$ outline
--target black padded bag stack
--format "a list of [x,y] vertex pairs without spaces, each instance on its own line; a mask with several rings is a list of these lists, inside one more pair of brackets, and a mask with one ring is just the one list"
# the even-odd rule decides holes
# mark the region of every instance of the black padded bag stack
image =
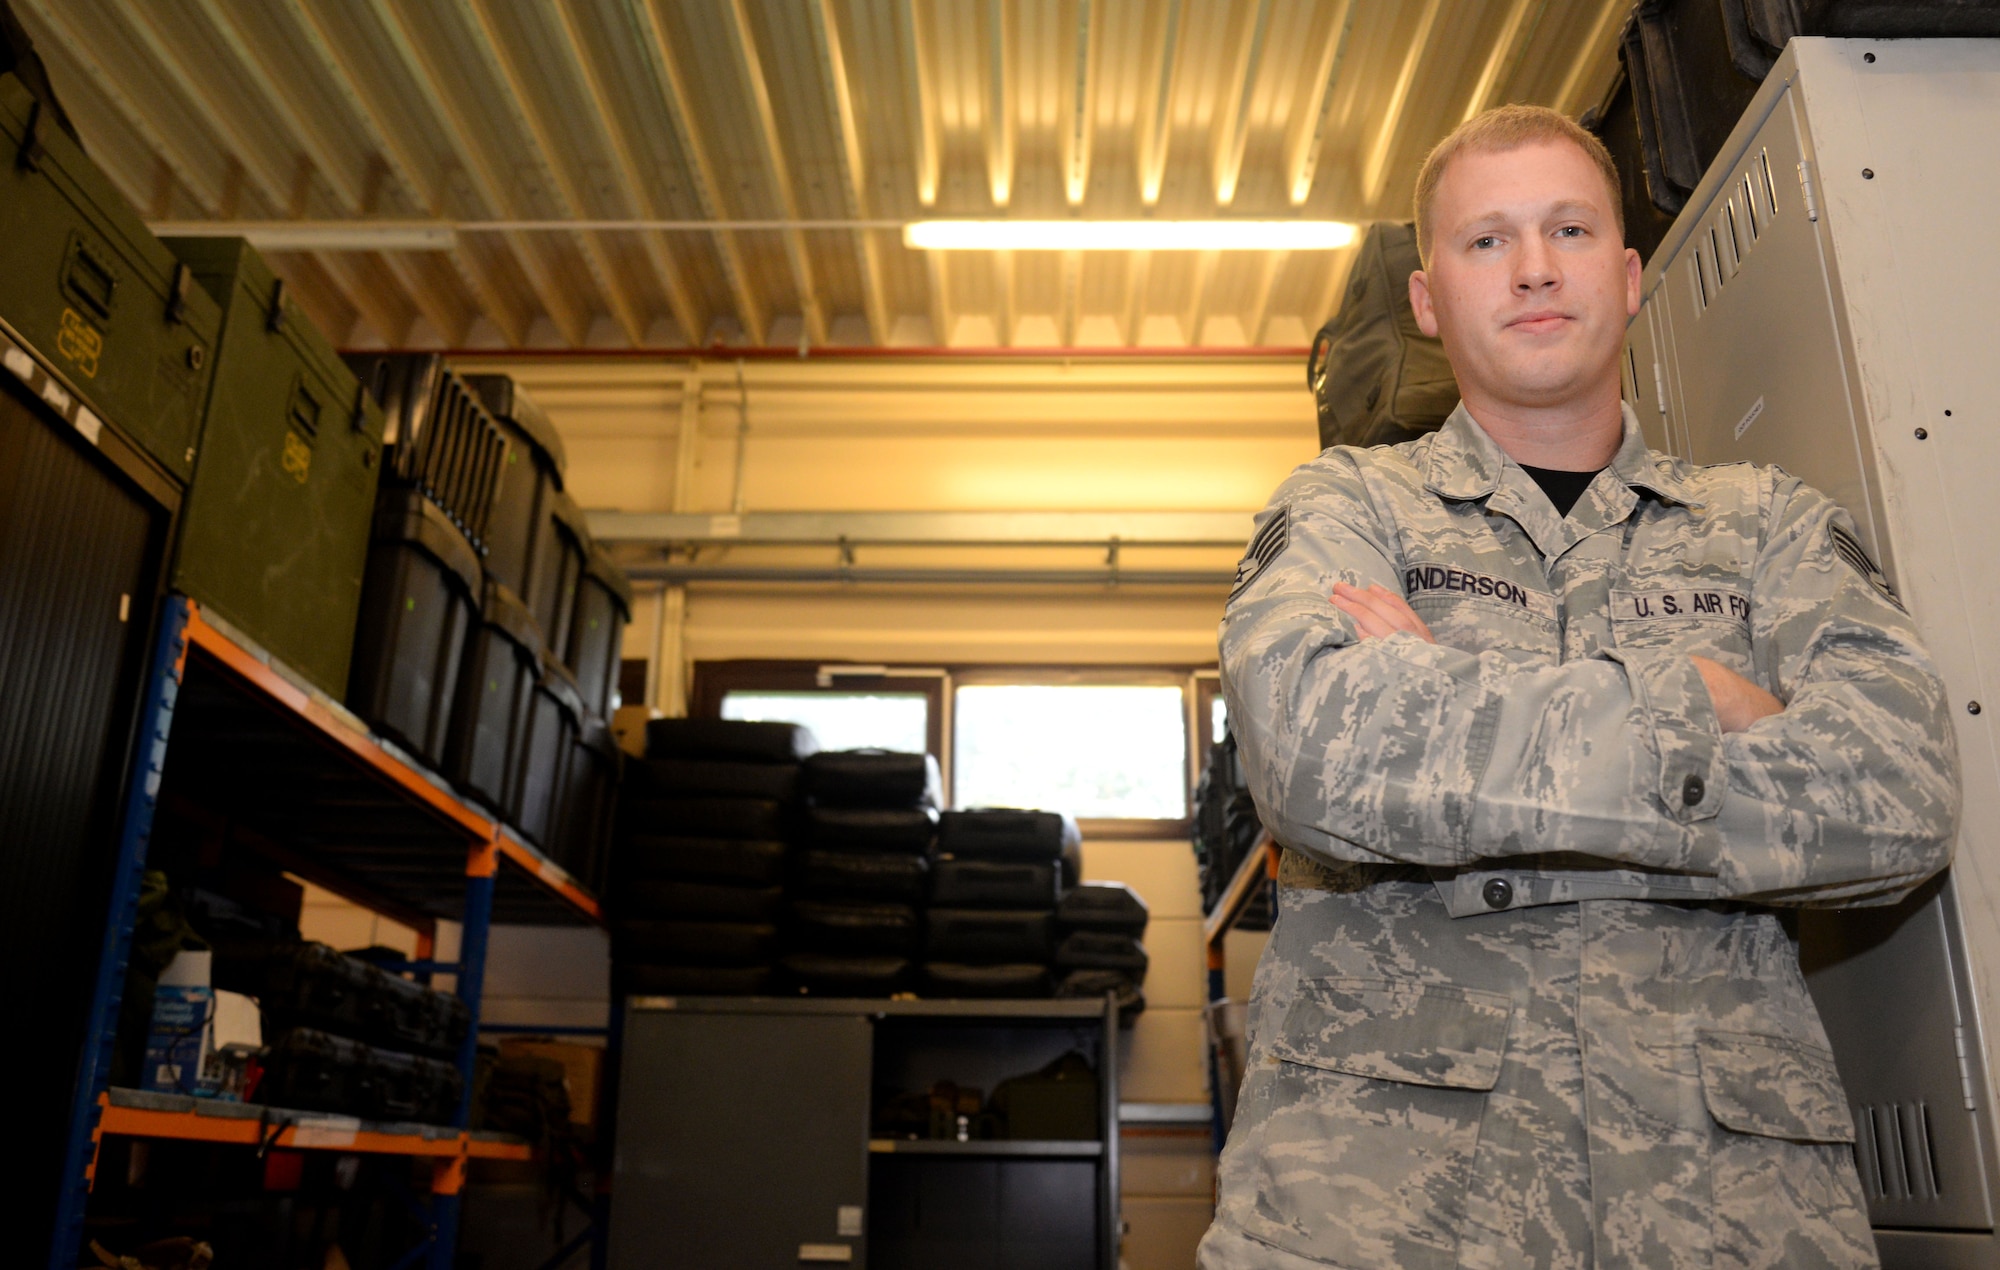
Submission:
[[1053,983],[1049,971],[1056,940],[1055,909],[1066,871],[1079,859],[1081,837],[1073,820],[1056,812],[1006,809],[981,809],[945,813],[940,822],[938,858],[934,864],[925,943],[924,992],[941,996],[1047,996]]
[[772,992],[785,910],[787,866],[799,820],[800,764],[818,749],[811,732],[797,725],[702,719],[663,719],[648,724],[646,758],[629,762],[620,794],[610,865],[615,988],[619,992],[678,995],[757,995]]
[[913,963],[922,935],[922,909],[940,795],[939,769],[931,755],[873,750],[824,752],[806,759],[800,776],[807,803],[804,829],[806,845],[791,874],[790,951],[783,963],[787,983],[803,994],[825,996],[887,996],[913,987]]
[[1059,939],[1055,952],[1056,996],[1074,998],[1101,998],[1107,991],[1116,994],[1121,1024],[1129,1026],[1145,1006],[1143,986],[1149,962],[1143,939],[1150,911],[1142,898],[1123,883],[1084,883],[1065,892],[1055,914]]

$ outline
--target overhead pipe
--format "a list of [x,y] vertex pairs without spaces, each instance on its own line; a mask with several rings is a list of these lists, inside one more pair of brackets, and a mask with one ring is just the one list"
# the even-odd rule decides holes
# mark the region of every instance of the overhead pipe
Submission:
[[848,584],[982,586],[1160,586],[1226,589],[1234,579],[1232,570],[1130,570],[1114,566],[1098,569],[861,568],[841,565],[794,567],[711,565],[631,564],[624,569],[632,580],[678,585],[718,582],[781,584]]

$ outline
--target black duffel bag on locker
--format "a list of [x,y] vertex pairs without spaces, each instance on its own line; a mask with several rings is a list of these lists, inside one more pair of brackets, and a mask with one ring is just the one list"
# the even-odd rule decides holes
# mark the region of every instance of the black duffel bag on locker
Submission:
[[614,846],[613,873],[620,883],[633,878],[662,877],[721,882],[756,887],[779,885],[783,878],[788,847],[783,841],[688,837],[640,833],[619,839]]
[[920,854],[927,851],[936,832],[938,812],[926,807],[893,809],[813,806],[804,811],[805,836],[815,845],[823,848]]
[[611,923],[614,957],[638,963],[740,966],[771,962],[777,953],[778,929],[772,924],[671,919],[620,919]]
[[999,910],[932,907],[927,914],[925,950],[927,959],[967,963],[1048,962],[1053,941],[1053,917],[1048,909]]
[[920,977],[920,991],[924,997],[993,998],[1026,998],[1047,997],[1050,989],[1050,978],[1046,965],[1031,963],[989,964],[979,965],[934,961],[923,965]]
[[804,792],[817,804],[824,806],[881,807],[937,807],[941,804],[939,767],[929,753],[910,753],[871,749],[841,751],[823,751],[806,760],[804,767]]
[[1049,907],[1055,903],[1059,882],[1059,866],[1052,862],[1024,861],[1002,861],[941,857],[932,870],[931,904],[948,907],[1022,909]]
[[1458,387],[1440,341],[1419,331],[1408,295],[1409,274],[1421,268],[1413,223],[1377,222],[1369,227],[1356,253],[1340,310],[1317,332],[1308,358],[1307,377],[1316,402],[1321,448],[1342,445],[1368,447],[1409,441],[1437,429],[1459,401]]
[[942,853],[975,858],[1056,861],[1061,859],[1066,849],[1081,842],[1081,834],[1073,818],[1053,811],[984,808],[944,812],[939,822],[938,849]]
[[794,953],[781,960],[780,967],[787,982],[808,995],[826,997],[887,997],[910,987],[912,962],[901,956],[844,955],[820,953]]
[[1066,930],[1085,929],[1137,935],[1144,934],[1150,912],[1145,902],[1129,885],[1113,882],[1098,882],[1079,885],[1065,892],[1057,908],[1057,923]]
[[725,797],[789,801],[797,796],[800,767],[795,764],[759,763],[689,759],[631,759],[625,767],[627,797],[639,798]]
[[916,909],[909,905],[801,900],[791,904],[792,933],[797,945],[807,950],[856,955],[874,954],[908,956],[915,948],[920,922]]
[[798,764],[818,751],[818,743],[810,730],[798,724],[715,719],[671,718],[650,720],[646,726],[646,758],[651,759],[683,759]]
[[1056,949],[1054,963],[1061,970],[1090,969],[1114,970],[1127,973],[1142,981],[1148,969],[1149,959],[1143,943],[1134,936],[1097,931],[1080,930],[1064,935]]
[[923,901],[931,863],[924,855],[903,853],[813,849],[801,854],[792,878],[793,887],[805,897],[815,899],[852,899],[910,903]]

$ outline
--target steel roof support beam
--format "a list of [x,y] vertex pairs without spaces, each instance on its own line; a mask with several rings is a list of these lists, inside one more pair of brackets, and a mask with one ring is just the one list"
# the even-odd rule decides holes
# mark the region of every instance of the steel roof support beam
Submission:
[[[843,195],[848,213],[854,219],[869,219],[871,201],[867,195],[861,142],[846,70],[846,62],[832,0],[811,0],[808,9],[809,24],[820,66],[829,110],[838,124]],[[853,239],[860,262],[865,306],[873,343],[880,348],[888,345],[893,322],[884,280],[880,248],[874,229],[856,229]]]
[[1007,0],[988,0],[986,27],[988,51],[987,97],[983,114],[983,139],[991,200],[996,208],[1004,209],[1010,204],[1017,149],[1018,117],[1008,16],[1010,6]]
[[1393,87],[1385,103],[1380,124],[1366,154],[1362,172],[1362,193],[1367,206],[1372,210],[1382,196],[1404,117],[1416,78],[1444,0],[1424,0],[1424,6],[1419,15]]
[[1462,121],[1469,120],[1486,110],[1510,78],[1528,41],[1523,36],[1533,33],[1546,9],[1548,0],[1512,0],[1463,112]]
[[1227,82],[1236,88],[1221,104],[1214,132],[1213,170],[1216,204],[1225,207],[1232,204],[1240,178],[1250,124],[1251,104],[1271,17],[1273,0],[1259,0],[1253,19],[1238,50],[1233,75]]
[[1347,0],[1334,16],[1321,49],[1304,109],[1296,111],[1286,146],[1286,175],[1289,200],[1293,206],[1303,205],[1310,195],[1324,147],[1326,131],[1354,17],[1354,4]]
[[[763,156],[779,201],[782,216],[791,220],[802,219],[760,55],[744,0],[727,0],[725,10],[733,38],[731,42],[737,65],[750,96]],[[802,231],[794,229],[783,232],[784,246],[796,286],[806,338],[814,345],[825,345],[828,336],[825,312],[817,292],[811,261]]]
[[1063,143],[1066,202],[1072,207],[1081,206],[1087,193],[1094,135],[1095,77],[1093,73],[1100,23],[1092,23],[1092,0],[1077,0],[1077,24],[1071,81],[1068,85]]
[[[904,97],[911,143],[915,151],[918,200],[923,207],[935,205],[939,186],[942,147],[935,98],[925,58],[925,33],[916,0],[896,0],[895,19],[907,80]],[[945,335],[939,331],[937,341],[943,344]]]
[[1158,86],[1150,102],[1141,101],[1137,154],[1141,202],[1148,207],[1156,205],[1160,196],[1169,153],[1172,128],[1171,104],[1179,70],[1178,52],[1183,0],[1168,0],[1163,24],[1160,44],[1149,59],[1150,81]]
[[[697,118],[689,92],[665,39],[650,0],[623,0],[623,11],[635,35],[636,44],[653,76],[665,113],[686,162],[694,196],[704,219],[724,220],[717,172],[695,123]],[[751,345],[763,344],[767,332],[767,316],[753,290],[740,244],[734,232],[717,230],[713,238],[741,332]]]

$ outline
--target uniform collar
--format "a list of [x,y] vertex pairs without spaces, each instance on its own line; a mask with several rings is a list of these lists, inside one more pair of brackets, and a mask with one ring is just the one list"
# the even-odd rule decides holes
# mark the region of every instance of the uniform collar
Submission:
[[1463,501],[1489,499],[1488,510],[1515,519],[1547,557],[1557,556],[1585,537],[1623,521],[1636,505],[1641,489],[1668,503],[1694,504],[1693,490],[1683,466],[1668,456],[1648,449],[1630,404],[1622,403],[1623,435],[1618,451],[1564,520],[1529,475],[1490,438],[1461,402],[1442,426],[1430,450],[1425,477],[1426,488],[1444,498]]

